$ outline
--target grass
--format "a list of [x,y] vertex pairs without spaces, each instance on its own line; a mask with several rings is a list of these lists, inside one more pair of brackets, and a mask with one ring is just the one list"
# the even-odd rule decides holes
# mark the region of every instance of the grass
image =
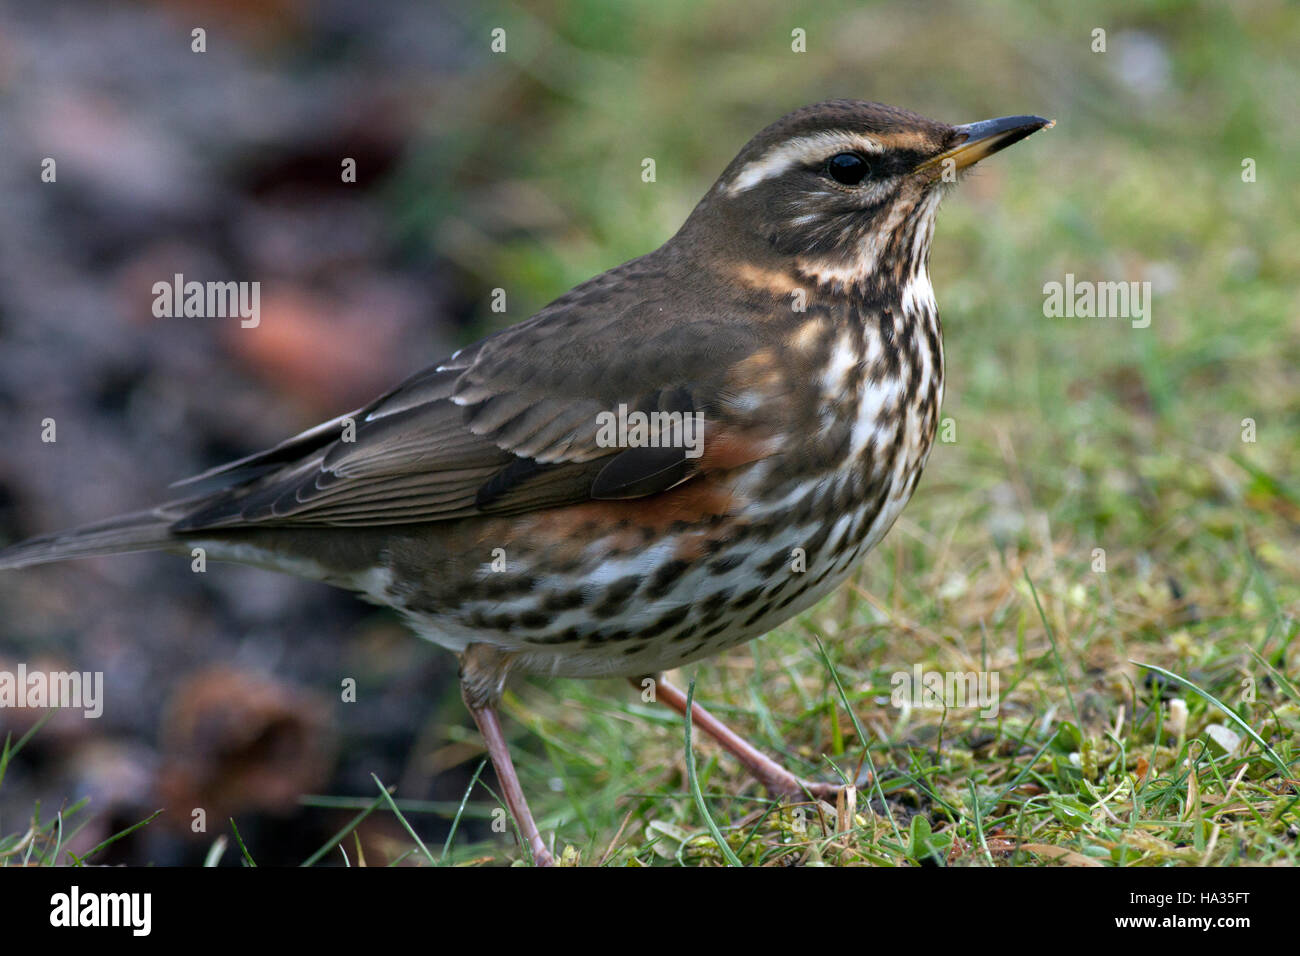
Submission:
[[[761,641],[686,670],[699,701],[798,772],[828,780],[869,767],[871,783],[837,806],[769,801],[730,759],[696,735],[688,757],[680,721],[619,682],[533,681],[506,696],[507,725],[524,789],[567,862],[608,865],[998,865],[1125,866],[1295,864],[1300,856],[1300,693],[1300,401],[1300,197],[1293,188],[1300,129],[1293,106],[1300,9],[1280,4],[1101,4],[828,6],[791,17],[775,4],[734,5],[571,5],[543,20],[503,5],[482,18],[508,24],[515,54],[450,81],[436,133],[392,184],[393,215],[415,258],[440,255],[485,302],[476,334],[496,325],[486,290],[509,284],[514,322],[576,282],[663,242],[745,138],[790,107],[834,95],[865,95],[958,122],[1027,111],[1056,117],[1058,126],[989,161],[941,211],[931,270],[945,324],[949,439],[937,444],[911,506],[850,585]],[[1153,282],[1152,322],[1044,318],[1042,285],[1065,277]],[[998,713],[892,706],[891,676],[922,669],[998,674]],[[522,854],[506,835],[474,841],[457,834],[439,855],[412,843],[385,855],[406,865],[503,863]],[[362,811],[484,818],[496,804],[479,789],[457,806],[355,797]],[[57,859],[55,825],[36,816],[32,831],[0,839],[0,859]],[[791,26],[808,29],[809,54],[786,53]],[[642,157],[657,157],[658,182],[639,182]],[[1095,27],[1108,30],[1108,53],[1088,48]],[[1257,180],[1242,181],[1243,158],[1256,160]],[[487,200],[508,185],[511,209]]]
[[[1300,12],[1274,5],[983,4],[977,11],[943,2],[907,9],[833,5],[789,14],[775,6],[684,5],[658,17],[637,5],[598,15],[580,3],[541,21],[504,6],[484,19],[511,25],[525,63],[506,97],[488,93],[463,115],[530,113],[538,122],[483,127],[464,164],[498,158],[516,189],[549,197],[565,227],[460,249],[446,219],[478,223],[472,196],[438,209],[434,247],[491,289],[506,275],[524,313],[576,281],[660,243],[751,132],[792,106],[836,95],[864,95],[956,121],[1039,111],[1059,124],[988,162],[944,205],[931,270],[945,324],[950,440],[938,444],[909,510],[849,587],[750,647],[688,669],[699,700],[796,770],[828,779],[870,764],[877,775],[850,815],[829,806],[775,807],[717,748],[697,739],[692,787],[678,722],[616,683],[536,682],[509,699],[517,764],[543,824],[587,864],[724,863],[714,824],[742,863],[1128,865],[1293,863],[1297,860],[1300,703],[1288,676],[1300,672],[1300,402],[1300,201],[1284,175],[1300,155],[1300,124],[1285,103],[1300,74],[1288,51],[1300,36]],[[1078,278],[1153,282],[1150,328],[1119,320],[1044,318],[1043,283]],[[919,664],[926,670],[997,672],[999,714],[891,707],[891,676]],[[643,156],[657,157],[658,183],[644,186],[634,177]],[[809,54],[786,54],[793,26],[807,29]],[[1243,182],[1243,158],[1272,173]],[[1107,53],[1089,47],[1096,27],[1107,30]],[[461,848],[468,857],[493,853],[492,843]],[[683,101],[710,122],[682,121]],[[500,323],[484,309],[479,330]]]

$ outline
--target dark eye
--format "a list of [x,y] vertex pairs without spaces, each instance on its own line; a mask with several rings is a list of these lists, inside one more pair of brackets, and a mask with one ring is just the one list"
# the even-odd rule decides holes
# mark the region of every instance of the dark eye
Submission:
[[860,154],[851,152],[835,154],[827,161],[827,172],[836,182],[848,186],[858,185],[866,176],[870,170],[866,161]]

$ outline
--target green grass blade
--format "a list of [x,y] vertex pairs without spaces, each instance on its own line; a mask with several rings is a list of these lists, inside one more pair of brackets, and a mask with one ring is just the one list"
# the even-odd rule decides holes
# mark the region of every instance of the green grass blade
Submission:
[[1255,730],[1232,709],[1188,679],[1159,666],[1130,659],[1130,663],[1155,672],[1188,688],[1216,707],[1241,728],[1274,763],[1283,779],[1290,779],[1291,773],[1290,769],[1282,759],[1263,739]]
[[693,677],[688,686],[685,714],[685,758],[689,788],[697,808],[704,820],[707,828],[717,843],[722,854],[730,866],[740,867],[744,865],[730,847],[708,810],[697,778],[695,760],[692,743],[692,714],[695,683]]
[[383,798],[388,804],[391,810],[397,817],[399,821],[424,854],[431,864],[437,865],[437,861],[411,826],[393,800],[390,792],[374,773],[370,774],[379,788]]

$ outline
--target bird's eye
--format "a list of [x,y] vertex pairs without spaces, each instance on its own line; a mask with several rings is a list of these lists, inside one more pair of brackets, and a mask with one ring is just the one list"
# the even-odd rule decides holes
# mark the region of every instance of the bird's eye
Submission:
[[869,167],[866,161],[860,154],[852,152],[844,152],[832,156],[827,162],[827,172],[830,177],[842,185],[851,186],[857,185],[865,178],[869,171]]

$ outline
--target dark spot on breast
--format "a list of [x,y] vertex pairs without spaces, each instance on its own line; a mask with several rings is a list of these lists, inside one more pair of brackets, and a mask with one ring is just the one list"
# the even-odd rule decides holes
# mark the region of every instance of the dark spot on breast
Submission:
[[594,615],[601,618],[607,618],[615,616],[623,610],[632,594],[636,591],[641,581],[640,577],[636,575],[629,575],[619,579],[607,587],[600,603],[591,610]]
[[703,601],[701,606],[705,618],[716,617],[726,606],[734,594],[734,588],[724,588],[713,594]]
[[553,592],[546,597],[541,605],[542,611],[557,612],[577,608],[583,604],[585,597],[583,592],[579,590],[570,590],[572,591]]
[[771,577],[784,567],[789,557],[789,553],[783,549],[774,553],[769,559],[759,566],[758,571],[763,577]]
[[833,564],[828,564],[826,568],[815,578],[811,582],[809,586],[814,588],[822,582],[833,570]]
[[773,610],[773,603],[769,601],[764,603],[752,614],[745,620],[742,626],[746,628],[750,627]]
[[525,577],[502,573],[491,575],[480,582],[480,591],[483,596],[494,599],[499,599],[512,594],[528,593],[536,586],[537,578],[529,576]]
[[581,632],[577,626],[570,626],[557,635],[524,638],[527,643],[535,645],[550,645],[570,643],[575,643],[581,640],[582,636]]
[[678,559],[668,561],[655,571],[648,584],[645,591],[645,596],[652,599],[656,599],[664,596],[678,579],[690,566],[688,562]]
[[796,600],[802,594],[805,589],[800,588],[788,595],[774,606],[774,610],[780,610],[786,608]]
[[534,610],[523,613],[518,620],[520,626],[528,629],[535,630],[544,628],[550,621],[550,616],[539,610]]
[[662,635],[684,621],[689,615],[691,611],[691,605],[684,605],[664,614],[645,630],[656,635]]
[[709,571],[715,574],[723,574],[732,570],[738,567],[747,561],[750,555],[748,553],[738,554],[733,553],[713,561],[709,565]]

